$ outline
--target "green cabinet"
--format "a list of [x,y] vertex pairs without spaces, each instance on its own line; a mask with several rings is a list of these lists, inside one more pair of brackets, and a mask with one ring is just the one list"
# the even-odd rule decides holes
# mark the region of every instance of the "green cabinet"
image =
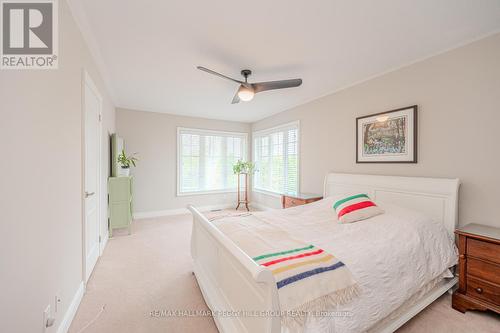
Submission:
[[125,177],[111,177],[108,179],[109,213],[109,236],[112,237],[113,229],[122,228],[128,228],[129,235],[131,231],[132,211],[132,189],[133,177]]

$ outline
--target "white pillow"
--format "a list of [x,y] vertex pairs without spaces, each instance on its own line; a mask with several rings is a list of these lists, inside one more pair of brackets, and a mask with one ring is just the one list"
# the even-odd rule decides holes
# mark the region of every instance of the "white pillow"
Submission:
[[370,218],[374,216],[379,215],[385,212],[380,208],[372,201],[370,199],[368,195],[364,194],[354,194],[356,195],[351,195],[340,198],[334,202],[333,207],[337,215],[338,219],[340,223],[351,223]]

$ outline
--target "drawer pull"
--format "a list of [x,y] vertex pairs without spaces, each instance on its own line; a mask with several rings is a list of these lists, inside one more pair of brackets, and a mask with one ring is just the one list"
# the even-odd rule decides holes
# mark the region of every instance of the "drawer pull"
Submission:
[[479,287],[478,287],[475,289],[478,294],[482,294],[483,293],[483,289]]

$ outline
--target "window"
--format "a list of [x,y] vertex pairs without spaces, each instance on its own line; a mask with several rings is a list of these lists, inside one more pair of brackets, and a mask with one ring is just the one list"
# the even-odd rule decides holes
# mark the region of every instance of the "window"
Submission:
[[253,153],[257,171],[254,176],[254,180],[253,185],[254,189],[277,193],[289,193],[298,192],[298,181],[299,157],[298,153],[299,141],[299,122],[294,122],[285,125],[253,133]]
[[246,160],[247,133],[242,133],[224,132],[194,129],[184,128],[178,128],[178,133],[177,137],[178,145],[178,195],[194,194],[204,192],[228,192],[236,190],[237,182],[237,177],[233,174],[232,167],[235,162],[239,160]]

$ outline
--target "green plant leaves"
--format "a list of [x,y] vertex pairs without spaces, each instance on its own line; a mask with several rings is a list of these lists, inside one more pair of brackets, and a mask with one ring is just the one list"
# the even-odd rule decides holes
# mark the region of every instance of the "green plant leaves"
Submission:
[[132,154],[132,156],[127,156],[123,148],[120,154],[119,154],[117,158],[117,162],[123,167],[125,168],[129,168],[131,165],[135,167],[136,167],[136,162],[139,160],[133,155],[136,155],[136,153]]
[[244,162],[240,160],[238,160],[236,164],[233,165],[233,173],[236,174],[240,174],[245,173],[250,174],[254,172],[255,164],[249,161],[248,162]]

